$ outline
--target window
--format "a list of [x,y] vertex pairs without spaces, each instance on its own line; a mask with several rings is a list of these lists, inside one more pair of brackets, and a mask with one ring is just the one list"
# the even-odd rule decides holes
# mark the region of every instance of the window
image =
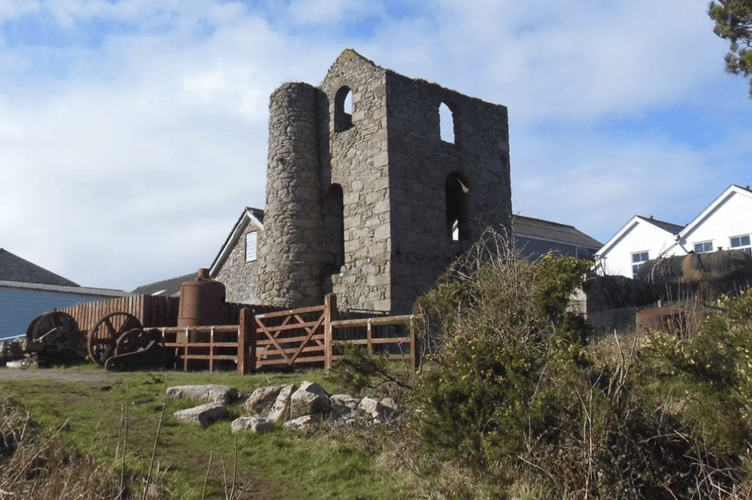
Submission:
[[447,178],[445,182],[446,210],[446,224],[447,234],[451,241],[458,241],[470,239],[468,234],[467,221],[467,194],[469,190],[467,183],[463,177],[457,173],[452,173]]
[[256,261],[257,257],[257,231],[253,231],[246,234],[246,241],[245,258],[246,262]]
[[633,278],[636,279],[638,271],[642,264],[649,260],[649,252],[645,251],[646,252],[640,252],[632,253],[632,264]]
[[694,245],[694,249],[695,253],[703,253],[712,252],[713,250],[713,245],[712,241],[708,241],[704,242],[696,243]]
[[353,124],[352,117],[352,93],[350,88],[346,86],[342,86],[336,93],[334,101],[335,106],[334,113],[334,126],[336,132],[342,132],[352,128]]
[[730,238],[730,248],[744,251],[744,252],[752,255],[752,246],[750,240],[750,235],[743,235]]
[[442,102],[439,107],[440,131],[440,136],[443,142],[455,143],[454,116],[453,112],[448,105]]

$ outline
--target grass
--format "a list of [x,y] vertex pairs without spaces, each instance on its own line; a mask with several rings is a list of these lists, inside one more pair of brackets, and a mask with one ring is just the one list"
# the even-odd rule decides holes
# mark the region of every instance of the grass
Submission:
[[[174,411],[195,405],[184,401],[169,402],[162,412],[165,388],[176,385],[208,383],[230,385],[247,394],[259,386],[301,382],[305,380],[322,383],[331,393],[340,390],[324,380],[322,371],[240,377],[232,373],[190,373],[161,371],[125,373],[96,382],[57,380],[0,380],[0,394],[5,398],[19,402],[41,428],[53,432],[58,428],[61,445],[108,468],[115,477],[138,478],[139,484],[152,480],[162,488],[160,496],[184,499],[224,498],[285,499],[342,499],[415,498],[399,476],[378,465],[376,451],[363,448],[350,430],[300,434],[281,427],[271,434],[231,433],[229,418],[205,429],[177,422],[173,417]],[[242,408],[237,404],[229,408],[232,415],[238,416]],[[69,370],[102,370],[97,367],[84,365]]]

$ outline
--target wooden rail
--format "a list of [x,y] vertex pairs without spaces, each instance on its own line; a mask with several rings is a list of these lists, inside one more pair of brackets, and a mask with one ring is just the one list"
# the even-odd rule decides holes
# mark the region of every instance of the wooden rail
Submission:
[[[420,361],[414,333],[409,330],[400,332],[388,327],[395,325],[408,325],[419,318],[415,316],[391,316],[339,320],[335,295],[329,294],[323,305],[283,311],[277,311],[254,314],[256,308],[246,307],[227,315],[228,325],[180,327],[152,324],[143,325],[156,327],[161,332],[165,347],[174,352],[183,370],[207,369],[212,371],[234,365],[240,375],[266,368],[303,366],[330,369],[341,356],[346,345],[362,346],[371,355],[383,355],[389,359],[409,361],[412,367],[417,367]],[[80,318],[94,318],[94,313],[103,314],[114,312],[118,306],[127,307],[127,312],[138,311],[144,318],[149,303],[157,304],[134,296],[130,301],[105,303],[75,311]],[[160,308],[169,311],[178,304]]]

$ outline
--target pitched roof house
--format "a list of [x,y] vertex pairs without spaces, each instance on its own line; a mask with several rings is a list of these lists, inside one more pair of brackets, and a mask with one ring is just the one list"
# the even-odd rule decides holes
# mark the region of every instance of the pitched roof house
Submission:
[[752,191],[747,187],[731,185],[691,222],[686,227],[639,216],[635,216],[596,253],[596,270],[600,275],[620,275],[632,278],[642,263],[656,258],[687,254],[691,252],[700,253],[723,249],[740,249],[750,253],[752,249],[750,238],[752,234]]
[[596,252],[602,245],[601,243],[572,226],[554,222],[517,215],[512,216],[512,227],[515,246],[526,259],[533,260],[550,251],[559,256],[569,256],[587,259],[593,259]]
[[75,283],[17,256],[6,250],[0,248],[0,339],[25,334],[27,327],[32,320],[43,313],[76,304],[129,295],[123,291],[81,287]]

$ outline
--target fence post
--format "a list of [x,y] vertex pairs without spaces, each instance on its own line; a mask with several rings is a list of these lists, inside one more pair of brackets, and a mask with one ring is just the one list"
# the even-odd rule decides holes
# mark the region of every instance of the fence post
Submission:
[[255,316],[251,308],[241,308],[239,316],[239,322],[237,348],[237,369],[239,375],[245,375],[256,369]]
[[336,319],[337,314],[336,295],[330,293],[325,296],[324,313],[324,345],[325,355],[324,368],[327,370],[331,369],[333,356],[333,339],[334,335],[332,326],[332,322]]

